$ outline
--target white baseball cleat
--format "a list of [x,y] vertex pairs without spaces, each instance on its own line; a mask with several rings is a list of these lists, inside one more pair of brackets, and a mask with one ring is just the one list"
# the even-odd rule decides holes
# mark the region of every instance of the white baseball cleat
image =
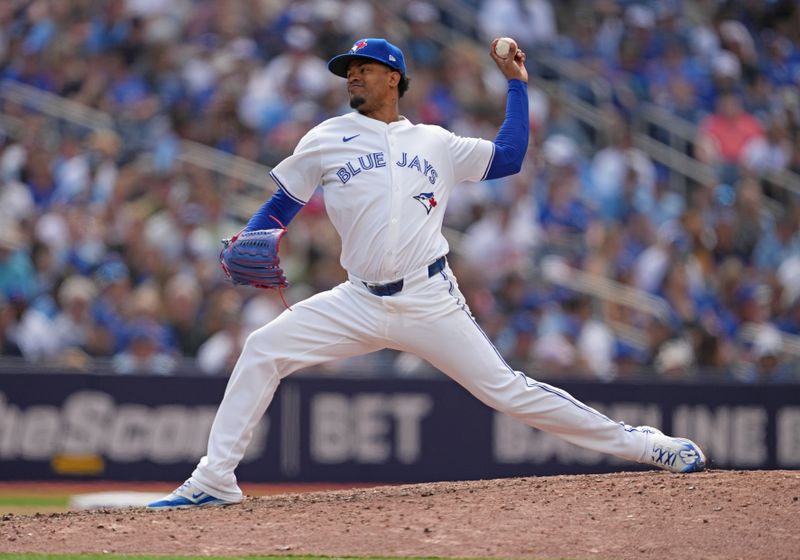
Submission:
[[700,447],[692,441],[685,438],[671,437],[664,434],[658,429],[647,426],[642,426],[638,428],[651,434],[650,444],[644,462],[675,473],[685,473],[700,472],[704,470],[706,465],[706,458]]
[[151,503],[147,505],[147,509],[156,510],[186,509],[188,508],[210,506],[215,505],[220,506],[231,505],[235,502],[229,502],[215,497],[199,489],[193,485],[191,479],[189,479],[171,493],[160,500]]

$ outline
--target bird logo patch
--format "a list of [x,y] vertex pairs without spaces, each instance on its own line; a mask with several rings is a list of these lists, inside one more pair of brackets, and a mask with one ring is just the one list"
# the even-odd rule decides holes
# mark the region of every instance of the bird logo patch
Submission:
[[350,52],[354,53],[366,47],[367,45],[367,40],[360,40],[353,45]]
[[432,209],[438,205],[438,203],[434,197],[434,192],[424,192],[412,197],[421,203],[426,210],[426,214],[430,213]]

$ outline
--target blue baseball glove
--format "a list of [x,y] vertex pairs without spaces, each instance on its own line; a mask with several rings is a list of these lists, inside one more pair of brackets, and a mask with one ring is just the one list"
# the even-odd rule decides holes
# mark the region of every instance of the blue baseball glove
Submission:
[[280,266],[280,260],[278,255],[280,240],[286,232],[285,228],[281,229],[257,230],[237,234],[230,239],[221,241],[224,246],[220,254],[220,260],[223,270],[235,285],[247,285],[260,288],[271,289],[287,288],[288,284],[284,271]]

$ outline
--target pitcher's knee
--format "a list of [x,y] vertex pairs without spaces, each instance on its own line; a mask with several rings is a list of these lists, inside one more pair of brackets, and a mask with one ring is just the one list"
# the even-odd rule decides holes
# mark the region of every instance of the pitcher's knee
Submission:
[[278,363],[278,356],[271,350],[270,345],[266,344],[257,337],[258,330],[248,336],[243,347],[236,365],[235,372],[240,371],[253,371],[264,377],[274,377],[281,378]]
[[508,382],[494,385],[481,387],[476,394],[483,403],[499,412],[515,417],[526,414],[530,407],[532,396],[530,389],[526,387],[521,379],[515,378],[509,378]]
[[510,403],[503,399],[501,395],[499,395],[492,391],[483,391],[476,395],[484,404],[497,411],[506,414],[510,414],[513,408]]

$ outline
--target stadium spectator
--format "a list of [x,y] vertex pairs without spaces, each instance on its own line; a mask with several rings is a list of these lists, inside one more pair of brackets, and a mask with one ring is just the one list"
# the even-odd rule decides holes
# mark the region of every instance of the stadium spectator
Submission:
[[462,256],[466,263],[474,267],[483,269],[483,278],[492,285],[496,285],[500,279],[510,273],[525,269],[534,240],[531,227],[525,218],[531,217],[523,212],[521,218],[515,210],[525,210],[519,207],[505,204],[479,210],[480,216],[465,231],[462,248]]
[[764,136],[757,136],[747,141],[743,147],[741,157],[742,164],[746,170],[761,174],[769,172],[779,173],[788,168],[792,154],[792,144],[789,138],[789,133],[784,122],[776,117],[770,117],[766,122],[766,132]]
[[781,332],[773,325],[766,324],[758,326],[751,346],[738,370],[738,378],[746,383],[761,384],[780,384],[798,381],[797,369],[794,364],[781,359],[783,345]]
[[478,14],[483,38],[487,42],[496,37],[507,36],[514,37],[525,50],[531,50],[554,42],[557,35],[555,13],[549,0],[484,0]]
[[175,358],[160,348],[160,330],[158,326],[147,321],[141,321],[131,326],[124,349],[112,358],[112,367],[115,373],[125,375],[169,375],[174,371],[177,365]]
[[610,133],[610,142],[608,146],[596,152],[591,165],[591,181],[586,197],[597,202],[599,214],[606,220],[622,219],[623,215],[624,192],[628,191],[630,196],[636,199],[633,203],[638,207],[651,206],[655,190],[656,172],[655,166],[648,156],[633,145],[631,126],[620,117],[613,122]]
[[595,302],[586,296],[576,296],[566,308],[578,326],[575,344],[578,355],[578,371],[585,372],[595,379],[609,381],[616,377],[617,369],[614,360],[617,343],[617,337],[606,321]]
[[239,306],[228,306],[221,310],[220,320],[221,322],[219,330],[210,336],[199,348],[197,354],[197,364],[200,371],[207,375],[225,375],[230,372],[244,345],[245,339],[249,333],[245,328],[241,313],[243,309]]
[[4,296],[0,294],[0,356],[22,357],[22,353],[15,340],[15,336],[16,320],[14,308]]
[[97,290],[94,284],[89,278],[79,275],[73,275],[66,278],[59,288],[58,295],[58,301],[61,311],[53,318],[52,335],[59,343],[61,352],[71,349],[79,349],[89,354],[97,354],[94,346],[98,340],[95,333],[96,328],[90,311],[92,302],[96,296]]
[[0,294],[9,300],[27,303],[35,296],[37,281],[35,269],[18,224],[12,220],[8,220],[0,224]]
[[407,46],[404,51],[417,69],[421,70],[426,68],[439,69],[442,49],[442,44],[436,37],[437,28],[436,24],[441,19],[438,10],[433,4],[424,1],[414,0],[407,5],[405,16],[409,23],[409,32],[406,41]]
[[741,100],[734,92],[724,92],[718,97],[715,113],[705,118],[700,124],[695,153],[696,157],[701,161],[714,167],[723,181],[730,182],[738,176],[738,169],[742,162],[742,157],[746,146],[750,142],[763,137],[763,127],[753,116],[745,112]]
[[217,375],[229,371],[236,361],[247,337],[250,333],[245,327],[242,315],[244,301],[239,292],[232,290],[226,290],[211,301],[208,324],[210,328],[211,336],[202,343],[197,351],[197,364],[201,372],[207,375]]
[[175,342],[175,346],[182,356],[195,357],[199,348],[205,340],[205,333],[201,318],[203,292],[200,284],[194,276],[185,272],[175,274],[166,281],[164,288],[164,317],[171,331],[170,336]]

